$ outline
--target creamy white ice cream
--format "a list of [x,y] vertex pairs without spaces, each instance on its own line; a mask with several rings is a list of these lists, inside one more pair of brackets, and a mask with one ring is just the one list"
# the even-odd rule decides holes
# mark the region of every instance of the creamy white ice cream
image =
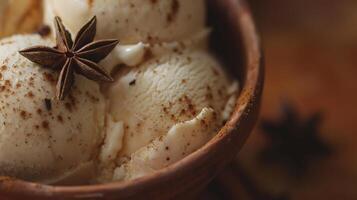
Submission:
[[201,147],[212,138],[213,134],[217,127],[216,121],[217,117],[215,111],[211,108],[204,108],[196,117],[191,120],[186,121],[175,124],[167,133],[159,137],[158,137],[147,145],[141,148],[131,155],[129,161],[123,162],[120,166],[115,169],[113,176],[113,180],[127,180],[141,177],[168,166],[180,160]]
[[[108,96],[109,102],[109,111],[116,121],[124,121],[126,136],[124,139],[124,146],[121,152],[122,155],[128,156],[139,148],[149,143],[152,139],[167,133],[167,132],[174,124],[194,118],[204,107],[209,107],[218,112],[223,110],[229,97],[228,91],[229,83],[227,78],[217,62],[207,53],[203,51],[192,51],[188,50],[181,53],[171,53],[149,61],[137,68],[127,70],[124,68],[119,72],[117,80],[110,88]],[[217,124],[221,125],[222,119],[218,115]]]
[[[157,52],[163,50],[176,48],[181,46],[183,42],[188,43],[205,42],[207,38],[209,30],[205,27],[206,14],[204,0],[149,0],[145,1],[139,0],[95,0],[91,1],[83,0],[44,0],[44,23],[52,26],[54,17],[59,15],[68,30],[73,34],[74,36],[84,23],[94,16],[97,16],[97,39],[117,39],[121,42],[108,57],[101,64],[110,72],[117,64],[124,64],[128,66],[138,66],[145,58],[148,49],[155,54],[161,54],[167,52]],[[165,46],[168,48],[161,48]]]
[[84,0],[45,0],[45,9],[44,18],[46,23],[52,25],[53,18],[57,15],[62,18],[64,23],[72,33],[76,33],[84,23],[94,16],[98,17],[98,31],[97,38],[101,39],[108,38],[119,39],[122,44],[131,44],[141,42],[167,42],[178,41],[186,38],[199,31],[205,27],[205,5],[204,0],[118,0],[94,0],[90,1]]
[[104,100],[99,91],[99,86],[94,82],[78,76],[74,87],[69,97],[64,101],[55,100],[55,89],[57,73],[39,66],[20,55],[17,51],[36,45],[54,46],[53,42],[36,35],[20,35],[0,40],[0,123],[0,174],[20,178],[27,180],[49,183],[74,183],[88,180],[94,172],[94,165],[93,161],[97,156],[102,138],[101,132],[104,125]]
[[54,46],[54,40],[41,38],[35,35],[14,36],[0,41],[0,106],[0,174],[47,183],[73,184],[90,181],[95,182],[106,182],[116,180],[129,180],[146,175],[176,162],[200,148],[210,140],[229,117],[235,105],[239,85],[227,76],[221,65],[209,51],[207,43],[210,31],[205,25],[205,0],[44,0],[44,23],[52,25],[54,16],[60,16],[63,22],[73,36],[92,16],[97,15],[97,39],[119,39],[120,43],[100,65],[115,76],[115,83],[99,86],[94,82],[78,76],[72,94],[63,102],[54,100],[57,74],[34,64],[18,54],[19,50],[36,45]]
[[[108,137],[118,137],[122,141],[107,139],[113,143],[117,143],[117,148],[113,148],[114,153],[107,154],[110,158],[102,158],[106,162],[113,162],[117,164],[105,165],[106,170],[112,170],[118,166],[124,165],[115,171],[114,179],[119,178],[131,179],[143,175],[147,172],[157,170],[177,161],[196,150],[207,142],[222,125],[225,120],[225,112],[228,100],[237,92],[237,88],[230,89],[232,83],[225,74],[220,65],[206,50],[192,48],[184,49],[175,53],[169,51],[165,54],[152,59],[135,68],[123,68],[118,72],[115,83],[110,86],[107,93],[108,97],[108,109],[113,121],[119,123],[121,127],[116,135],[110,132]],[[171,149],[166,151],[156,150],[166,148]],[[110,172],[104,170],[107,177]],[[231,112],[233,108],[229,108],[227,112]]]

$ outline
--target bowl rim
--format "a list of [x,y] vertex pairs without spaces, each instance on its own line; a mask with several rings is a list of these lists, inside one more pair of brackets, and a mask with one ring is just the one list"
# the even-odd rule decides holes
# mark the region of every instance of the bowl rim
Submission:
[[228,3],[237,8],[235,13],[243,42],[243,47],[246,53],[247,79],[238,98],[239,110],[233,114],[228,122],[221,129],[217,135],[201,148],[177,162],[167,167],[140,178],[128,181],[120,181],[101,184],[73,186],[53,186],[4,177],[0,178],[0,193],[5,191],[11,194],[18,194],[43,197],[65,196],[72,197],[73,195],[80,198],[91,198],[102,197],[103,193],[108,192],[122,193],[128,195],[133,192],[137,192],[150,185],[164,181],[183,173],[187,167],[195,164],[199,160],[205,159],[209,153],[215,150],[220,142],[235,130],[243,115],[247,115],[252,110],[251,108],[258,97],[261,93],[264,76],[264,71],[262,63],[263,58],[261,49],[260,40],[258,35],[248,6],[245,0],[227,0]]

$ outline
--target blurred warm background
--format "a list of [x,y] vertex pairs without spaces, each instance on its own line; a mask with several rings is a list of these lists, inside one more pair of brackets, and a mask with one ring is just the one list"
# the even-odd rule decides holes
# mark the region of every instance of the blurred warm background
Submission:
[[[266,83],[265,87],[261,121],[243,149],[235,166],[225,172],[211,186],[221,186],[220,199],[273,199],[314,200],[320,199],[329,200],[350,200],[357,199],[357,53],[357,0],[250,0],[251,6],[261,33],[266,62]],[[262,121],[266,122],[270,125],[283,122],[280,116],[284,102],[289,102],[301,119],[300,129],[294,126],[294,122],[287,124],[291,127],[277,130],[272,127],[262,129]],[[316,120],[314,132],[301,127],[316,113],[321,113],[321,121]],[[264,163],[264,152],[268,151],[282,143],[277,149],[285,152],[279,154],[275,153],[273,158]],[[288,140],[299,134],[307,136],[298,140]],[[279,135],[270,138],[272,132]],[[239,177],[238,182],[230,177]],[[294,170],[301,170],[294,174]],[[280,139],[285,141],[275,142]]]
[[42,13],[40,12],[42,8],[40,0],[0,0],[0,14],[1,12],[0,19],[0,37],[3,37],[11,35],[16,32],[17,33],[29,33],[33,32],[39,28],[38,27],[42,20]]

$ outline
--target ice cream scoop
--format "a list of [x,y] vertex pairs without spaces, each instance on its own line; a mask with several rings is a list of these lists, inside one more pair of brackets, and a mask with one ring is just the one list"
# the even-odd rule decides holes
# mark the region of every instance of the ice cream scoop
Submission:
[[99,146],[102,140],[101,132],[104,125],[104,100],[96,83],[78,76],[74,87],[64,102],[55,99],[57,73],[33,63],[20,55],[17,51],[36,45],[53,46],[54,42],[42,38],[37,35],[19,35],[0,40],[0,100],[1,104],[0,111],[0,174],[28,180],[49,183],[76,183],[87,181],[93,174],[95,166],[93,161],[97,156]]
[[159,42],[168,42],[181,40],[186,38],[199,31],[205,27],[205,5],[204,0],[144,0],[94,0],[90,1],[84,0],[45,0],[44,10],[44,20],[48,25],[52,25],[53,18],[57,15],[62,18],[64,23],[72,33],[76,33],[82,25],[92,17],[97,15],[98,21],[98,32],[97,39],[110,38],[119,39],[122,44],[131,44],[141,42],[148,42],[152,43]]
[[[109,110],[114,122],[121,123],[123,127],[118,133],[122,141],[117,144],[121,147],[114,150],[119,151],[109,155],[115,155],[119,166],[131,159],[126,168],[140,167],[151,168],[156,170],[175,162],[197,149],[209,140],[224,122],[224,111],[231,96],[235,94],[238,88],[230,90],[232,83],[222,69],[220,65],[210,53],[200,49],[185,49],[181,51],[168,53],[150,60],[136,68],[122,68],[117,75],[117,81],[109,87],[107,94]],[[134,162],[135,158],[151,155],[161,157],[169,151],[159,152],[155,151],[150,153],[154,145],[163,147],[162,140],[168,140],[170,145],[166,147],[173,149],[180,148],[172,153],[169,160],[156,159],[138,164]],[[144,174],[135,170],[125,178],[133,178]],[[179,128],[182,123],[195,124],[196,128]],[[192,134],[196,131],[199,136],[193,138]],[[207,117],[207,121],[199,121]],[[116,140],[108,140],[116,144]],[[208,126],[200,126],[204,124]]]
[[[218,63],[207,53],[203,51],[196,51],[192,52],[188,51],[180,53],[172,53],[149,61],[140,67],[127,71],[124,68],[118,75],[118,80],[110,87],[108,95],[109,103],[109,110],[116,121],[123,121],[126,127],[125,145],[122,150],[121,155],[129,155],[144,145],[148,144],[151,139],[165,134],[174,124],[194,118],[203,108],[208,107],[213,108],[219,116],[221,110],[223,110],[229,98],[228,89],[230,85],[228,79]],[[218,116],[217,125],[221,125],[222,119]]]

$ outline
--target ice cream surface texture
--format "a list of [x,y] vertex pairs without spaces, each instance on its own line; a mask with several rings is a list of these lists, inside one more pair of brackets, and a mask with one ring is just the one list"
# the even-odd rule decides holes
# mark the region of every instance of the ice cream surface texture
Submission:
[[[192,119],[201,112],[202,108],[209,107],[217,111],[223,110],[229,97],[227,90],[229,83],[219,65],[208,53],[199,50],[187,51],[181,54],[175,53],[171,53],[156,59],[151,60],[137,68],[127,71],[124,69],[118,75],[119,79],[111,87],[109,93],[109,109],[116,121],[123,121],[126,126],[126,133],[127,137],[124,138],[124,146],[121,152],[122,155],[128,156],[143,145],[149,143],[152,139],[160,136],[166,133],[171,127],[177,123]],[[222,119],[218,115],[216,122],[222,124]]]
[[201,30],[205,25],[205,5],[204,0],[157,0],[153,1],[149,0],[94,0],[90,1],[84,0],[45,0],[45,23],[52,25],[53,17],[57,15],[62,18],[63,22],[68,28],[73,33],[77,32],[82,25],[92,17],[96,15],[98,19],[98,32],[97,39],[110,38],[119,38],[122,44],[145,42],[170,42],[184,39]]
[[93,161],[98,153],[98,147],[102,137],[101,133],[104,125],[104,100],[99,91],[99,87],[96,83],[80,77],[76,80],[76,85],[67,101],[59,101],[55,99],[56,74],[52,71],[38,66],[20,55],[17,51],[36,45],[43,45],[50,46],[55,44],[51,41],[46,40],[37,35],[20,35],[0,40],[0,88],[1,92],[0,99],[1,104],[0,111],[0,174],[17,177],[27,180],[51,183],[66,182],[67,178],[72,183],[72,176],[86,176],[93,172]]
[[[173,52],[150,60],[139,67],[133,69],[123,68],[117,75],[117,81],[110,88],[108,93],[109,105],[109,110],[114,120],[124,124],[122,146],[118,154],[118,162],[127,163],[125,159],[132,160],[126,165],[125,170],[132,170],[124,177],[130,179],[144,174],[131,168],[143,167],[147,172],[159,169],[183,158],[209,141],[222,125],[224,121],[222,112],[225,108],[227,102],[232,94],[228,89],[231,84],[217,61],[206,51],[194,49],[188,49],[178,53]],[[157,150],[161,148],[165,151]]]
[[113,75],[114,83],[98,84],[81,77],[76,77],[75,87],[64,102],[55,100],[55,82],[59,73],[40,67],[18,54],[19,50],[36,45],[55,46],[54,37],[43,38],[36,35],[20,35],[0,40],[0,101],[2,105],[0,115],[0,174],[8,175],[27,180],[59,184],[76,184],[82,182],[103,182],[131,180],[147,175],[179,161],[205,145],[218,131],[231,114],[234,108],[239,87],[236,81],[232,80],[223,69],[220,62],[210,52],[208,46],[210,27],[206,27],[205,0],[43,0],[43,23],[52,26],[54,17],[58,15],[72,36],[93,16],[98,17],[96,39],[118,39],[120,43],[107,58],[98,63]]

